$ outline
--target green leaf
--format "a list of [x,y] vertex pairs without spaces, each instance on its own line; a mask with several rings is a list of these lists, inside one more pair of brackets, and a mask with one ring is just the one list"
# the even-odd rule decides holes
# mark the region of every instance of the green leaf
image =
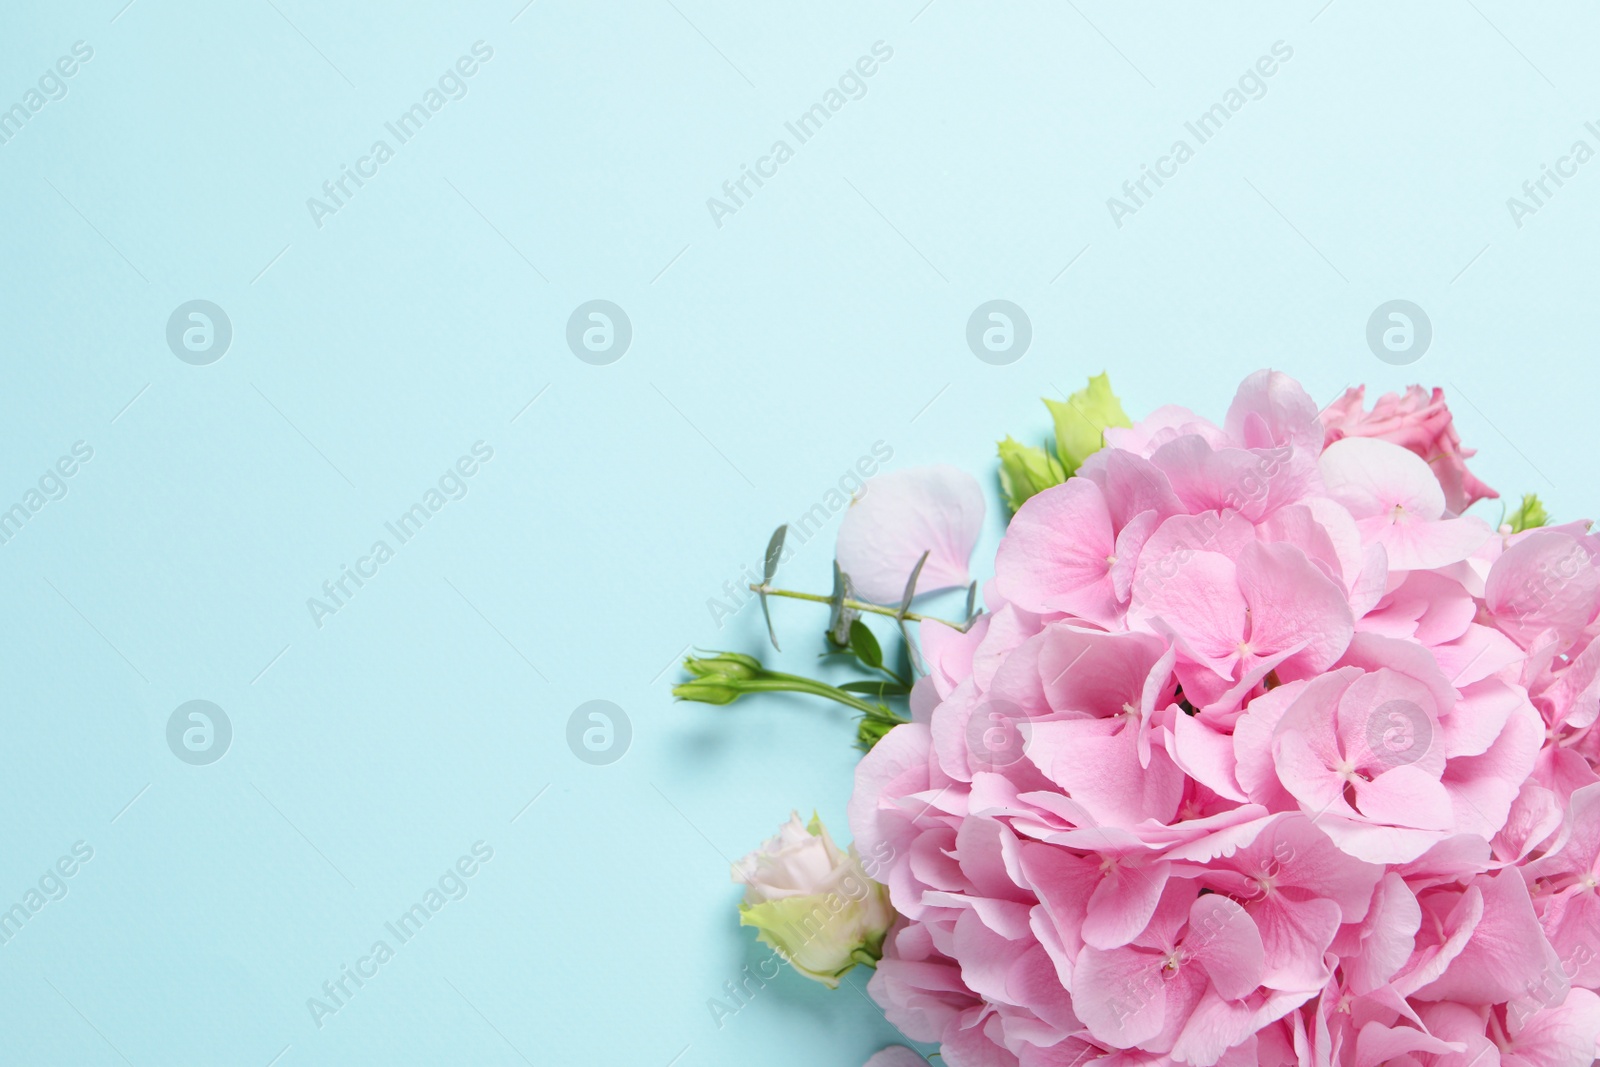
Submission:
[[1524,494],[1518,508],[1511,512],[1504,521],[1510,526],[1513,534],[1548,525],[1551,518],[1536,494]]
[[1060,462],[1043,449],[1024,445],[1009,437],[997,444],[1000,462],[999,475],[1002,491],[1012,512],[1018,510],[1025,501],[1043,490],[1064,482],[1067,475]]
[[851,622],[849,630],[849,646],[859,660],[870,668],[880,668],[883,663],[883,654],[879,643],[873,633],[859,618]]
[[1065,475],[1070,478],[1087,457],[1104,446],[1104,430],[1110,427],[1131,427],[1131,422],[1111,389],[1107,375],[1103,373],[1089,379],[1087,387],[1063,401],[1044,400],[1054,419],[1056,453]]

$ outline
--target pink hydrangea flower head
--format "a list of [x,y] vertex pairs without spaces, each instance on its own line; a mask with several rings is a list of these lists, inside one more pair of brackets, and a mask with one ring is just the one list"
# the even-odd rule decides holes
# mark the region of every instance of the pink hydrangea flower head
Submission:
[[880,872],[899,917],[869,992],[910,1038],[937,1043],[951,1067],[1496,1067],[1589,1067],[1600,1033],[1600,543],[1584,523],[1503,536],[1463,509],[1493,492],[1472,477],[1441,393],[1415,388],[1364,411],[1359,388],[1323,410],[1288,376],[1264,370],[1246,380],[1220,423],[1173,406],[1106,437],[1070,480],[1032,496],[1015,514],[996,554],[986,616],[966,633],[923,624],[928,676],[916,684],[912,723],[896,727],[860,761],[849,820],[862,853],[891,856]]

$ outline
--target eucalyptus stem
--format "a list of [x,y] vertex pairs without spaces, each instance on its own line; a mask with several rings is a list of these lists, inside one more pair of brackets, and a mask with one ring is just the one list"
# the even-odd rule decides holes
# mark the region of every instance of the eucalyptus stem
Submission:
[[[942,618],[911,612],[903,612],[898,609],[847,598],[842,601],[843,606],[852,610],[882,615],[900,620],[938,622],[964,634],[972,623],[955,623]],[[791,598],[826,604],[837,603],[833,597],[822,595],[774,588],[764,584],[750,584],[749,589],[758,594]]]

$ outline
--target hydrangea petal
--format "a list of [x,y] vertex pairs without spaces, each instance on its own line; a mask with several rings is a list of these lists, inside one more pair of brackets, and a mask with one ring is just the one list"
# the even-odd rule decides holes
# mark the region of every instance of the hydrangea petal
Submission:
[[864,599],[879,603],[899,603],[913,568],[924,552],[929,553],[917,586],[919,593],[969,584],[968,561],[982,528],[985,506],[983,490],[973,476],[952,466],[937,465],[897,470],[872,478],[848,509],[839,529],[836,551],[837,561]]

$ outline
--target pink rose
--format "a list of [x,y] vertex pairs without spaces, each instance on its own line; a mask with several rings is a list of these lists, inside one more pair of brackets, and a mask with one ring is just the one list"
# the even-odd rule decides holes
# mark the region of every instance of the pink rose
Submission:
[[1444,490],[1448,509],[1458,515],[1479,499],[1499,497],[1499,493],[1479,480],[1467,469],[1466,460],[1475,455],[1475,450],[1463,450],[1441,388],[1435,387],[1430,394],[1420,385],[1411,385],[1404,394],[1387,393],[1377,400],[1371,412],[1363,412],[1364,385],[1352,388],[1322,412],[1326,446],[1347,437],[1376,438],[1398,444],[1423,458],[1432,468]]

